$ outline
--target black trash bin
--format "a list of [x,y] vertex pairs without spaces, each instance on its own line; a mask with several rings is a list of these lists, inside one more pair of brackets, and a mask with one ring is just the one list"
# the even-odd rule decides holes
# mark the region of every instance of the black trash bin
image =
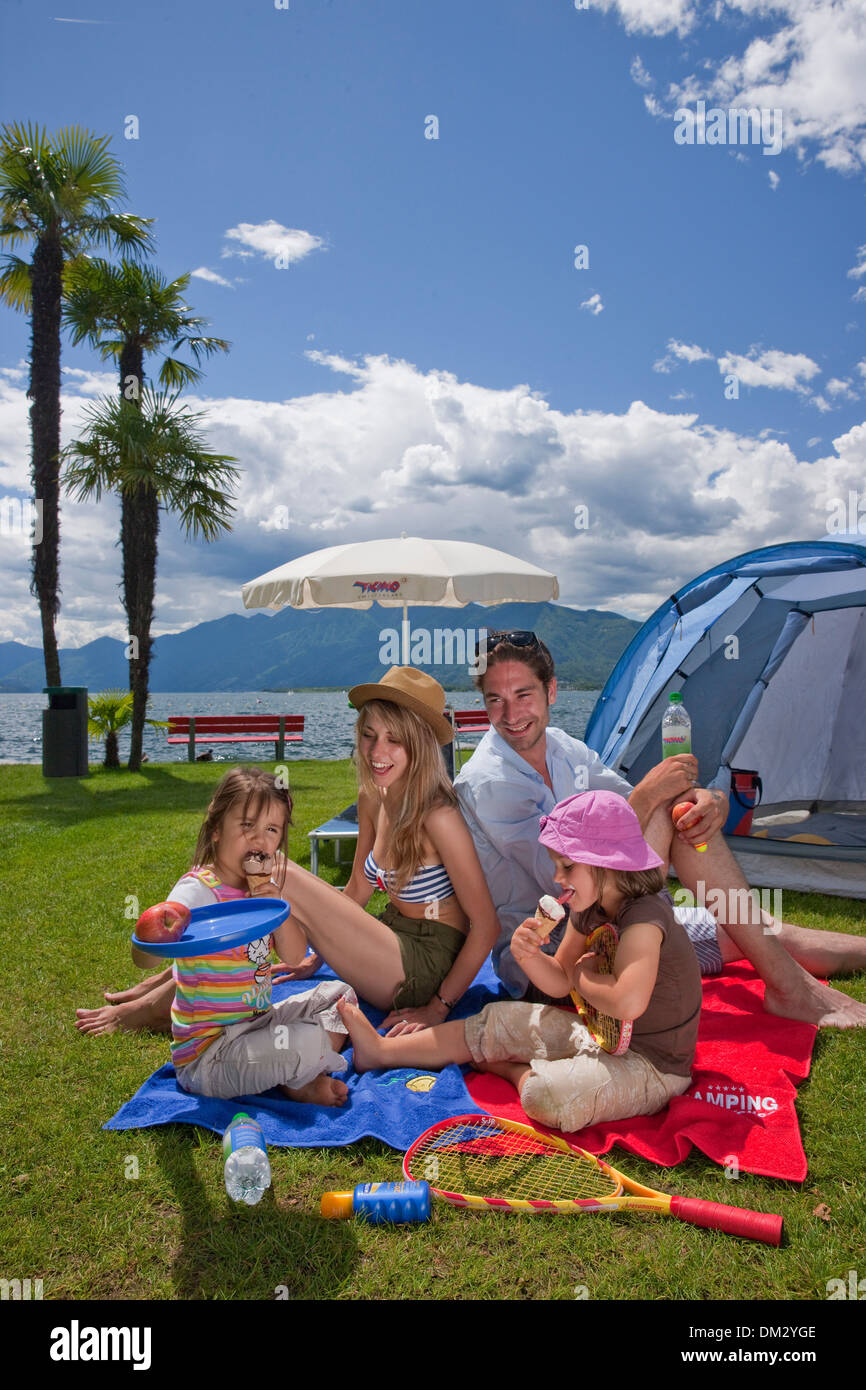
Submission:
[[43,689],[49,698],[49,707],[43,711],[42,768],[44,777],[88,776],[88,693],[85,687],[49,687]]

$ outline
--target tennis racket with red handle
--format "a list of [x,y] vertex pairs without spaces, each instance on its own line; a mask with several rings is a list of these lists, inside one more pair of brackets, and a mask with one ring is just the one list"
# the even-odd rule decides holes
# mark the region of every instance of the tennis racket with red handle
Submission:
[[[632,1033],[633,1022],[614,1018],[601,1012],[581,997],[577,990],[571,990],[571,996],[579,1014],[592,1036],[601,1048],[612,1055],[621,1055],[629,1049]],[[586,942],[586,950],[594,952],[597,958],[597,967],[600,974],[612,974],[618,942],[618,934],[612,924],[601,924],[589,935]]]
[[461,1115],[438,1123],[418,1137],[404,1157],[403,1169],[406,1179],[427,1181],[436,1196],[456,1206],[520,1212],[574,1214],[585,1212],[646,1210],[676,1217],[691,1224],[779,1246],[782,1233],[782,1217],[702,1200],[669,1195],[639,1184],[600,1159],[558,1138],[522,1124],[487,1115]]

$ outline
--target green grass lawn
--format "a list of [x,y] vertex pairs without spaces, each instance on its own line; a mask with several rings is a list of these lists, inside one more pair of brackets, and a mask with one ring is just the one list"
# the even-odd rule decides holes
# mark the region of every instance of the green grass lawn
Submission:
[[[319,1219],[321,1191],[401,1177],[401,1155],[374,1140],[332,1150],[272,1149],[273,1187],[256,1209],[233,1209],[224,1192],[219,1136],[181,1124],[134,1131],[104,1131],[102,1126],[169,1055],[166,1036],[118,1034],[92,1039],[76,1033],[74,1009],[101,1004],[103,989],[124,987],[140,977],[130,962],[129,937],[137,910],[163,898],[189,861],[206,803],[226,764],[149,764],[138,774],[93,768],[89,779],[44,781],[39,767],[0,767],[5,989],[0,1040],[3,1078],[0,1242],[3,1278],[43,1278],[45,1299],[268,1299],[573,1299],[580,1285],[592,1299],[825,1299],[827,1282],[863,1265],[866,1108],[862,1032],[824,1033],[816,1041],[812,1074],[799,1090],[798,1110],[810,1172],[802,1186],[743,1175],[735,1182],[697,1152],[674,1170],[662,1170],[615,1149],[610,1159],[643,1182],[688,1195],[783,1213],[787,1232],[779,1251],[648,1215],[529,1219],[438,1208],[427,1226],[375,1227]],[[291,764],[296,810],[290,848],[299,863],[309,864],[307,832],[353,800],[355,792],[351,763],[298,761]],[[863,903],[785,893],[785,917],[812,927],[864,932]],[[866,977],[845,981],[846,991],[866,999]],[[326,849],[322,876],[345,882]],[[830,1210],[828,1221],[814,1214],[820,1203]]]

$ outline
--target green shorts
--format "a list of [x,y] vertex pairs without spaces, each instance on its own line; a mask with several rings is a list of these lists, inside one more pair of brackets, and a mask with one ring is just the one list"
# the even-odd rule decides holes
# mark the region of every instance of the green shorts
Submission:
[[379,919],[393,931],[398,940],[404,972],[404,980],[395,993],[392,1005],[394,1009],[424,1006],[431,1000],[449,971],[467,937],[457,929],[433,919],[404,917],[393,904],[389,904]]

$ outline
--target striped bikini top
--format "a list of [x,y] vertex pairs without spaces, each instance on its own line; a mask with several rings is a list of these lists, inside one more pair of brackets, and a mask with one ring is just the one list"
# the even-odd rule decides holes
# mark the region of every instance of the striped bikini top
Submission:
[[[405,901],[418,903],[442,900],[455,895],[453,886],[443,864],[426,867],[421,867],[415,875],[396,896]],[[377,886],[384,892],[390,892],[386,881],[391,875],[392,871],[380,869],[376,863],[371,849],[364,863],[364,873],[370,885]]]

